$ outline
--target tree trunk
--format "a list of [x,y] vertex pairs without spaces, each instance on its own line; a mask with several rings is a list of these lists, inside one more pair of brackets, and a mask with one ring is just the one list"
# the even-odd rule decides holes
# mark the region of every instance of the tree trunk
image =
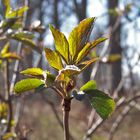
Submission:
[[[121,39],[120,37],[121,31],[121,24],[119,20],[118,23],[119,21],[117,28],[114,30],[112,32],[110,40],[110,45],[111,49],[110,53],[113,54],[118,54],[122,55],[121,42],[120,43]],[[114,91],[118,85],[120,81],[122,76],[121,61],[121,60],[113,63],[112,64],[112,78],[111,82],[112,84],[111,88],[112,86],[112,91]],[[116,23],[118,18],[118,16],[115,16],[111,14],[109,14],[109,27],[111,27],[113,29]],[[109,0],[108,1],[108,9],[113,9],[117,7],[119,3],[119,0],[113,0],[115,1]]]

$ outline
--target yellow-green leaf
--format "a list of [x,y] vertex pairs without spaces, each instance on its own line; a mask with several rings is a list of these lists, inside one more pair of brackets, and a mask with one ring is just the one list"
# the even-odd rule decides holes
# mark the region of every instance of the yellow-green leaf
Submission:
[[30,79],[25,79],[20,81],[16,83],[14,89],[15,93],[17,93],[17,94],[31,90],[32,90],[41,86],[44,85],[44,82],[38,79],[32,78],[28,78]]
[[34,38],[34,36],[31,32],[27,31],[19,31],[15,33],[14,36],[19,38],[23,38],[32,39]]
[[16,138],[17,135],[13,132],[8,132],[10,133],[7,133],[2,136],[2,140],[9,140],[11,138]]
[[108,38],[101,38],[97,39],[94,41],[90,43],[90,42],[87,43],[81,51],[80,51],[76,60],[76,64],[77,64],[84,58],[85,58],[90,51],[92,49],[102,42],[106,40]]
[[60,54],[67,64],[69,63],[69,45],[67,40],[64,34],[58,30],[56,29],[51,25],[49,26],[54,38],[56,49]]
[[8,52],[10,53],[6,53],[2,55],[2,58],[5,59],[21,59],[21,57],[15,53],[13,52]]
[[7,42],[4,47],[1,51],[1,55],[5,55],[3,54],[8,53],[10,45],[10,44],[11,43]]
[[89,81],[80,88],[81,91],[84,91],[88,89],[89,90],[96,89],[97,88],[96,81],[94,80],[90,80],[92,81]]
[[20,8],[16,10],[16,12],[18,16],[18,17],[22,17],[25,11],[26,12],[29,8],[26,6],[22,6],[24,7],[20,7]]
[[82,71],[92,64],[93,63],[99,60],[99,59],[100,58],[96,57],[94,58],[93,58],[90,60],[85,61],[79,64],[78,66],[81,70]]
[[7,18],[7,16],[9,12],[10,10],[11,12],[10,0],[2,0],[3,5],[4,3],[5,9],[5,15]]
[[72,58],[72,63],[79,52],[87,42],[89,38],[89,36],[91,32],[93,25],[94,20],[95,22],[95,18],[88,18],[80,22],[80,24],[72,30],[68,39],[69,44],[69,48],[70,54]]
[[7,104],[2,102],[1,104],[0,102],[0,116],[1,118],[5,118],[7,116],[8,112],[8,105]]
[[14,35],[13,35],[9,38],[16,40],[17,40],[25,44],[26,45],[30,46],[31,48],[41,54],[41,49],[34,43],[36,42],[34,42],[30,39],[26,38],[18,37]]
[[59,70],[63,69],[63,65],[61,59],[59,55],[56,51],[52,51],[51,49],[47,48],[45,49],[46,59],[47,57],[48,62],[50,65],[51,66],[57,70]]
[[28,10],[28,7],[26,6],[24,6],[16,10],[12,10],[12,8],[8,13],[7,11],[6,18],[22,17],[24,13],[24,12]]
[[115,109],[115,103],[113,99],[103,92],[99,90],[95,89],[91,90],[88,90],[88,89],[84,91],[89,98],[90,102],[92,106],[96,111],[103,119],[107,119],[113,112]]
[[13,18],[9,19],[6,19],[1,21],[0,24],[0,30],[1,28],[3,33],[4,32],[6,31],[13,26],[14,26],[14,25],[18,19],[19,18]]
[[43,72],[44,72],[42,69],[38,68],[29,68],[25,70],[20,72],[22,74],[34,77],[36,77],[39,78],[37,77],[44,78]]

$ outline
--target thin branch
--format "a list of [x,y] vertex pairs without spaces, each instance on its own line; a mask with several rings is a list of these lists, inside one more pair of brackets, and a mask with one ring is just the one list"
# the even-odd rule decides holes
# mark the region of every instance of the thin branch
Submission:
[[[17,60],[16,61],[14,67],[14,71],[13,69],[14,72],[11,80],[10,89],[10,95],[12,96],[13,95],[13,91],[14,87],[17,77],[17,73],[19,66],[19,62],[21,61]],[[18,125],[19,119],[22,113],[22,110],[24,110],[20,108],[22,107],[23,109],[23,105],[21,100],[19,101],[18,99],[18,102],[16,106],[15,112],[15,116],[14,117],[16,122],[15,123],[14,128],[15,130]],[[22,44],[23,43],[19,42],[17,48],[17,54],[20,55],[21,55],[22,49]],[[22,24],[23,29],[25,26],[27,16],[27,12],[25,12],[23,17]],[[28,0],[24,0],[24,5],[27,6],[28,6]]]
[[92,135],[104,122],[104,120],[99,117],[98,117],[97,121],[94,123],[90,129],[88,129],[84,137],[84,140],[90,140],[90,139]]
[[63,122],[64,136],[64,140],[69,140],[70,139],[69,130],[69,115],[71,103],[71,99],[64,99],[62,100],[62,104],[63,118]]
[[[10,94],[14,93],[13,92],[14,87],[17,77],[17,73],[19,66],[19,64],[20,60],[16,60],[14,67],[14,70],[12,71],[14,71],[11,82],[10,89]],[[23,43],[19,42],[17,48],[17,55],[20,55],[22,50],[22,44]],[[25,25],[27,16],[27,12],[25,12],[23,17],[22,26],[24,29]],[[24,5],[27,6],[28,6],[28,0],[24,0]]]
[[10,83],[9,82],[9,75],[10,77],[9,72],[9,63],[7,59],[6,61],[5,64],[6,62],[5,71],[5,79],[6,93],[6,97],[5,97],[7,101],[8,107],[8,115],[6,132],[10,132],[11,130],[11,123],[13,116],[13,111],[12,102],[9,90]]
[[[60,118],[56,109],[54,103],[46,98],[45,98],[44,94],[41,94],[41,96],[46,103],[49,104],[56,118],[56,119],[63,130],[63,123]],[[75,139],[73,137],[72,134],[68,134],[70,135],[70,139],[73,140]]]
[[136,102],[133,101],[129,103],[130,104],[126,106],[120,114],[119,117],[118,115],[114,123],[113,124],[109,134],[109,140],[113,140],[113,137],[115,133],[119,127],[121,123],[131,110],[135,107],[136,103]]

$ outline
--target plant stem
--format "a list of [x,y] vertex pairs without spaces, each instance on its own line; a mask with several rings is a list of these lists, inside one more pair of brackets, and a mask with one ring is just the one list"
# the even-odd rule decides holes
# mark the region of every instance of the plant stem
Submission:
[[70,139],[69,132],[69,114],[71,103],[71,99],[70,98],[68,99],[63,99],[62,102],[63,118],[63,122],[64,134],[64,140],[69,140]]
[[6,60],[6,64],[5,73],[6,74],[5,77],[6,91],[6,98],[8,105],[9,109],[7,110],[9,111],[8,115],[8,119],[7,130],[5,131],[10,132],[11,130],[11,124],[13,113],[12,103],[10,94],[9,89],[10,84],[9,79],[9,64],[8,60]]

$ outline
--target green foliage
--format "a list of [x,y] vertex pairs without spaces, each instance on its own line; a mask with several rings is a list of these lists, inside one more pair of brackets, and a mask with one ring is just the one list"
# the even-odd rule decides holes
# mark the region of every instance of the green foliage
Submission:
[[102,91],[98,90],[96,86],[96,82],[94,80],[90,81],[85,84],[80,88],[80,92],[73,91],[73,95],[76,99],[81,101],[82,100],[86,97],[88,97],[89,100],[92,106],[100,116],[101,117],[104,119],[107,119],[112,113],[115,109],[115,103],[113,99]]
[[77,57],[76,61],[77,65],[83,58],[85,58],[90,51],[92,49],[102,42],[103,42],[108,38],[100,38],[98,39],[97,39],[91,43],[88,42],[79,53]]
[[89,90],[96,89],[97,88],[96,81],[92,80],[90,81],[89,81],[80,88],[80,91],[84,91],[88,89]]
[[4,118],[6,118],[8,111],[8,105],[6,103],[2,102],[1,104],[0,102],[0,120]]
[[53,35],[56,47],[56,49],[62,57],[67,64],[69,63],[69,45],[67,40],[64,34],[60,32],[60,31],[56,29],[51,25],[50,24],[50,28]]
[[21,59],[21,57],[14,52],[10,52],[9,50],[10,48],[10,44],[8,41],[3,48],[0,53],[0,59],[4,59],[8,60],[13,59]]
[[115,103],[113,99],[103,92],[99,90],[95,89],[93,90],[85,90],[84,92],[86,93],[89,98],[90,102],[92,106],[103,119],[105,119],[109,117],[115,109]]
[[38,79],[32,78],[28,78],[30,79],[25,79],[20,81],[15,84],[14,91],[18,94],[19,94],[26,91],[32,90],[39,87],[43,85],[45,85],[44,81],[42,81]]
[[42,77],[40,78],[44,77],[43,74],[44,71],[40,68],[29,68],[25,70],[20,72],[22,74],[29,75],[27,76],[37,77],[35,78],[40,77],[38,78]]
[[[70,99],[74,97],[79,100],[83,100],[86,97],[88,97],[92,106],[103,119],[105,119],[110,116],[110,114],[114,111],[115,107],[115,103],[112,98],[103,92],[97,89],[96,82],[93,80],[88,82],[80,88],[80,90],[78,93],[76,90],[72,91],[76,85],[76,75],[80,74],[80,73],[90,65],[100,59],[96,56],[96,55],[90,59],[85,61],[82,60],[88,55],[91,50],[99,44],[105,41],[108,38],[99,38],[91,42],[88,42],[89,37],[92,29],[95,18],[88,18],[84,20],[78,25],[78,26],[73,29],[69,36],[68,41],[65,36],[65,35],[51,25],[50,24],[50,29],[54,38],[55,43],[56,47],[56,50],[52,50],[48,48],[45,49],[45,52],[47,60],[50,66],[57,70],[58,72],[57,76],[56,77],[50,73],[39,68],[33,68],[27,69],[21,72],[21,73],[26,75],[29,76],[37,78],[38,79],[28,79],[22,80],[15,85],[15,93],[19,93],[33,89],[41,87],[41,89],[45,85],[55,88],[57,92],[61,95],[63,99]],[[23,33],[20,37],[22,38],[26,38]]]
[[51,66],[57,70],[59,70],[63,69],[63,65],[61,59],[59,55],[56,51],[52,51],[51,49],[47,48],[45,50],[47,61],[48,59],[48,62],[50,65]]
[[4,5],[6,10],[5,11],[5,17],[8,18],[21,17],[23,16],[24,12],[28,10],[28,7],[27,6],[23,6],[23,7],[16,9],[18,10],[13,10],[10,4],[10,0],[2,0],[2,2]]
[[6,133],[3,137],[2,135],[2,140],[8,140],[12,138],[16,138],[17,135],[13,132],[8,132],[10,133]]
[[82,21],[78,26],[74,28],[70,34],[69,38],[68,39],[69,45],[69,49],[71,57],[72,64],[74,61],[74,59],[76,59],[79,52],[81,50],[88,40],[89,37],[92,29],[93,27],[93,23],[95,20],[95,18],[87,18],[87,19]]
[[[4,19],[0,22],[0,36],[4,34],[6,40],[13,39],[17,41],[19,41],[26,45],[30,46],[31,47],[36,51],[39,53],[41,53],[41,47],[40,49],[32,39],[34,38],[34,34],[28,31],[24,31],[24,29],[22,32],[23,27],[22,22],[22,18],[24,14],[28,9],[28,7],[26,6],[21,7],[15,10],[11,8],[10,1],[8,0],[3,0],[2,2],[5,7],[5,15]],[[15,54],[14,55],[10,55],[13,59],[15,55]]]

